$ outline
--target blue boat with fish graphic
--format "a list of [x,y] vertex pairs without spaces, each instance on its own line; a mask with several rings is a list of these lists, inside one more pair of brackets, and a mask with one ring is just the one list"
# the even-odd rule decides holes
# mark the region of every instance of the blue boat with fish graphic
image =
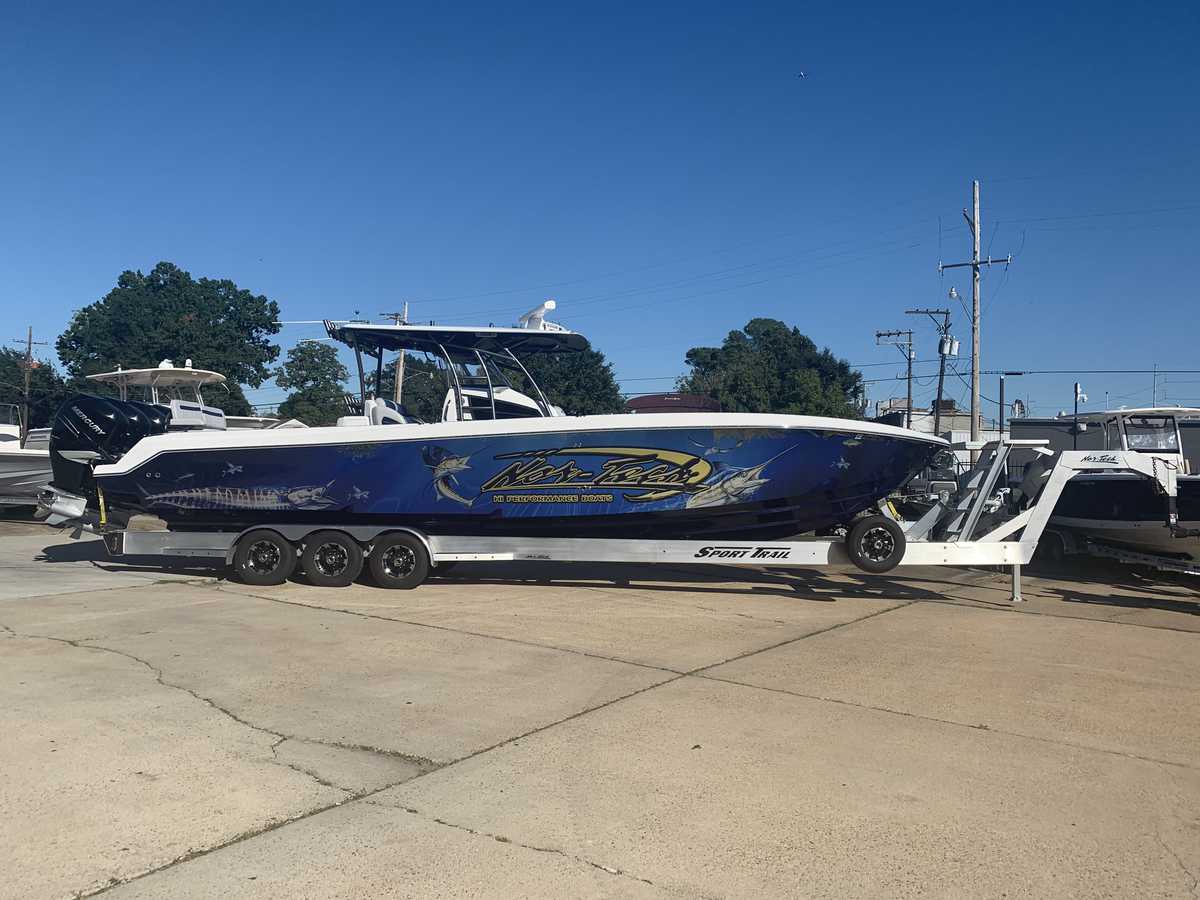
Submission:
[[378,376],[386,353],[398,350],[429,353],[439,359],[447,384],[440,422],[420,422],[399,404],[371,395],[362,376],[357,409],[337,426],[249,431],[173,428],[169,409],[85,395],[74,397],[58,412],[51,440],[55,467],[54,490],[118,519],[140,512],[159,516],[173,529],[239,530],[274,524],[397,527],[433,534],[646,538],[776,538],[850,522],[924,468],[945,442],[931,436],[876,423],[806,416],[706,412],[635,415],[569,416],[550,403],[519,360],[524,353],[572,353],[588,347],[584,338],[535,316],[514,328],[460,328],[406,325],[328,324],[329,336],[354,348],[360,374],[373,362]]

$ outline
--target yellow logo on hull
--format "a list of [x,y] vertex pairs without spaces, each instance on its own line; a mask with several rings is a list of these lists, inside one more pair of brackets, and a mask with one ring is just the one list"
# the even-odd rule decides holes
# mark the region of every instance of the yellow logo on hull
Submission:
[[[486,481],[481,488],[485,492],[524,490],[535,491],[554,488],[623,489],[643,491],[625,494],[626,500],[642,502],[665,499],[686,492],[697,491],[712,472],[713,465],[703,458],[679,451],[643,448],[609,447],[582,447],[565,449],[551,449],[504,454],[495,458],[514,460],[505,469]],[[606,457],[596,469],[586,457]]]

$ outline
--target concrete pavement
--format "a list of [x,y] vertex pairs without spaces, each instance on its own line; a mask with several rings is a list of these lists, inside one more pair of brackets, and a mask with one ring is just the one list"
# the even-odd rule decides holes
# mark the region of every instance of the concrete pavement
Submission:
[[873,578],[851,570],[776,572],[689,568],[465,565],[413,592],[229,585],[201,566],[183,570],[106,561],[95,541],[72,543],[48,529],[0,527],[0,829],[1,897],[393,896],[398,897],[1193,896],[1200,867],[1200,593],[1189,583],[1148,584],[1129,571],[1103,567],[1025,579],[1026,605],[1010,606],[1006,575],[932,568]]

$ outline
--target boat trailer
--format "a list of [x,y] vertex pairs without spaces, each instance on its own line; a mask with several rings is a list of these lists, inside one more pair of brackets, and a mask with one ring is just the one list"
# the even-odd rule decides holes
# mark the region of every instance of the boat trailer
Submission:
[[[350,584],[366,568],[381,587],[412,588],[423,582],[431,570],[461,562],[525,561],[702,564],[781,568],[853,563],[868,572],[883,573],[897,566],[1000,566],[1012,569],[1012,601],[1021,602],[1021,567],[1030,561],[1065,484],[1077,474],[1105,471],[1134,472],[1153,481],[1164,498],[1164,527],[1172,528],[1177,469],[1170,456],[1126,451],[1048,451],[1043,440],[1005,440],[964,445],[981,451],[979,462],[964,476],[956,493],[943,495],[917,519],[905,522],[893,513],[865,516],[849,524],[847,537],[770,541],[740,540],[652,540],[597,538],[535,538],[431,535],[409,527],[322,525],[271,525],[239,531],[134,531],[100,525],[63,522],[51,514],[46,524],[69,524],[102,536],[111,555],[222,558],[240,580],[259,585],[283,583],[299,566],[310,583],[328,587]],[[1035,457],[1019,487],[1007,485],[1007,466],[1012,449],[1033,450]]]

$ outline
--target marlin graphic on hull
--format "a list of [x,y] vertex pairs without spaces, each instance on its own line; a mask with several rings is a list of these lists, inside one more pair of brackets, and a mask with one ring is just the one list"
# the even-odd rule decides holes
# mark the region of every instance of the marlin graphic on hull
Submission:
[[278,487],[240,488],[217,486],[192,487],[146,495],[144,501],[149,510],[166,507],[182,510],[250,510],[273,511],[296,510],[319,510],[334,506],[337,502],[326,494],[332,485],[332,481],[325,485],[291,488]]

